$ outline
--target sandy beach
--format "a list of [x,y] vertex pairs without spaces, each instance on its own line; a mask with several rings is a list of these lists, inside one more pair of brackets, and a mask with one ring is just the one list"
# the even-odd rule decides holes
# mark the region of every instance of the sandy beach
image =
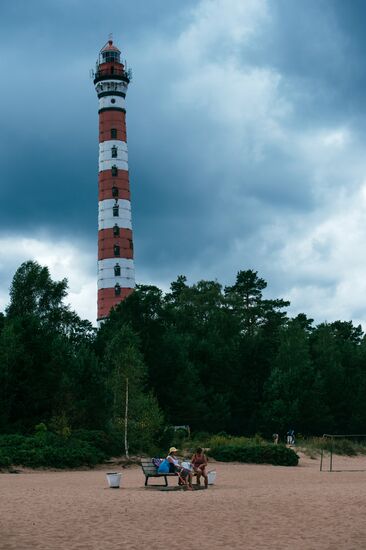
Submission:
[[[366,509],[366,472],[319,472],[319,461],[303,457],[299,466],[294,468],[267,466],[217,463],[211,465],[217,472],[217,484],[201,491],[162,491],[155,488],[145,489],[141,467],[135,466],[123,469],[121,489],[108,489],[105,473],[109,468],[87,471],[45,472],[23,471],[17,474],[0,474],[0,550],[27,550],[34,549],[51,550],[166,549],[190,548],[211,549],[333,549],[342,550],[366,548],[366,526],[364,520]],[[337,458],[337,466],[355,469],[366,468],[366,458]],[[169,485],[176,486],[176,478],[169,478]]]

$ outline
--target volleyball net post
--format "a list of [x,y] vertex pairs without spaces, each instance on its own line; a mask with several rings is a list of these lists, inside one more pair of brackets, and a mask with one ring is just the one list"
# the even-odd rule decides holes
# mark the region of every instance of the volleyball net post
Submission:
[[[349,457],[357,455],[357,451],[351,447],[352,452],[347,452],[347,443],[358,444],[364,448],[361,451],[362,454],[366,454],[366,434],[323,434],[323,441],[329,441],[329,443],[322,445],[320,460],[320,471],[337,472],[356,472],[366,471],[366,467],[362,469],[354,469],[340,468],[334,469],[334,455],[343,455],[343,457],[349,456]],[[337,453],[337,442],[339,446],[341,440],[344,440],[343,447],[344,447],[343,452]],[[329,465],[326,469],[326,463],[329,456]]]

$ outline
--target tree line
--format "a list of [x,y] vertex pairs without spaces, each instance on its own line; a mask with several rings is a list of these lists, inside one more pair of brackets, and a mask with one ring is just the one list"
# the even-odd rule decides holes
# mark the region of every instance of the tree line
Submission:
[[19,267],[11,283],[9,305],[0,317],[0,433],[30,433],[39,422],[59,433],[80,429],[123,432],[127,379],[129,384],[129,436],[133,449],[142,449],[161,440],[165,426],[188,424],[194,432],[225,433],[240,435],[283,433],[290,427],[305,435],[328,433],[363,433],[366,422],[366,340],[361,328],[348,320],[317,324],[303,313],[291,319],[285,312],[290,303],[280,299],[269,300],[262,296],[267,284],[254,270],[240,270],[233,285],[224,287],[218,281],[202,281],[188,286],[185,276],[179,276],[166,293],[154,286],[138,285],[134,293],[112,311],[108,320],[97,330],[66,306],[67,280],[53,281],[47,268],[29,260]]

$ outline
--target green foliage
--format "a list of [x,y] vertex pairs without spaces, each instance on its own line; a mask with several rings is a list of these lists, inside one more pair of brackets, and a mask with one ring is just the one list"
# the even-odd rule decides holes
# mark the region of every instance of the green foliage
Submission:
[[293,450],[282,445],[263,444],[253,443],[248,443],[243,445],[223,445],[212,448],[208,451],[208,454],[217,460],[226,462],[233,461],[237,461],[246,463],[267,464],[287,466],[296,466],[298,463],[299,457]]
[[29,319],[36,318],[45,329],[52,329],[59,333],[66,334],[76,341],[90,340],[93,336],[94,331],[90,322],[81,319],[62,301],[67,295],[67,280],[53,281],[47,267],[43,267],[34,261],[27,261],[22,264],[15,273],[10,289],[10,303],[6,310],[8,319]]
[[18,269],[14,276],[10,290],[10,296],[11,302],[7,309],[7,316],[13,317],[36,314],[38,318],[48,321],[50,317],[54,315],[58,316],[65,309],[62,305],[62,301],[66,296],[67,292],[67,283],[66,278],[59,282],[52,281],[47,267],[42,267],[37,262],[29,261],[22,264]]
[[58,435],[63,437],[64,438],[69,438],[71,434],[71,429],[69,425],[67,417],[64,411],[62,413],[51,418],[50,423],[50,427],[52,431]]
[[[93,352],[90,348],[92,343],[94,332],[89,322],[83,321],[63,303],[67,286],[66,281],[56,282],[52,281],[47,268],[43,268],[35,262],[24,262],[17,271],[12,282],[10,295],[11,299],[0,337],[0,432],[16,431],[30,432],[35,424],[42,422],[49,423],[52,417],[65,416],[69,425],[74,427],[82,420],[79,416],[84,407],[75,410],[75,401],[79,394],[88,395],[85,390],[94,390],[94,377],[89,367],[88,386],[79,387],[85,382],[77,379],[77,366],[81,364],[83,349],[87,346],[91,366],[96,367],[96,363],[92,361]],[[103,403],[103,399],[88,403],[89,411],[99,410]]]
[[79,429],[72,432],[72,438],[78,440],[88,443],[91,446],[95,448],[105,455],[108,456],[117,456],[121,454],[121,445],[119,441],[119,434],[115,431],[105,432],[101,430],[91,430]]
[[126,391],[128,383],[128,400],[127,431],[129,447],[132,452],[140,451],[154,444],[163,425],[163,417],[156,399],[152,393],[146,391],[147,370],[144,364],[142,355],[139,349],[139,341],[135,334],[128,325],[124,325],[114,336],[108,344],[106,349],[105,364],[109,369],[107,384],[111,398],[111,416],[112,424],[116,430],[120,434],[121,452],[124,447],[126,399]]
[[227,447],[228,446],[240,446],[247,445],[252,439],[245,437],[232,436],[225,434],[219,434],[215,435],[211,435],[197,443],[197,446],[200,446],[204,448],[214,448],[223,446]]
[[322,381],[311,360],[308,338],[305,330],[296,320],[288,322],[287,326],[283,328],[280,334],[280,344],[273,368],[265,384],[265,399],[262,409],[264,424],[269,427],[271,431],[280,431],[285,432],[289,422],[297,426],[300,431],[306,432],[311,425],[314,432],[326,429],[328,419],[328,411],[322,392],[323,388]]
[[163,415],[159,407],[155,396],[151,393],[142,393],[136,397],[134,402],[129,425],[130,448],[131,452],[142,452],[145,450],[157,445],[163,426],[164,420]]
[[48,430],[46,424],[44,423],[40,423],[35,426],[35,435],[42,437],[46,434]]
[[0,461],[6,461],[2,466],[16,465],[20,465],[34,468],[45,467],[66,468],[84,466],[93,466],[103,461],[107,456],[105,453],[85,441],[73,437],[66,439],[61,436],[48,432],[44,432],[42,437],[13,435],[4,436],[0,436]]
[[224,288],[229,304],[240,319],[243,333],[252,335],[258,332],[260,326],[265,325],[276,317],[280,321],[285,318],[285,314],[279,310],[288,306],[290,303],[283,300],[264,300],[262,292],[267,286],[267,282],[258,276],[257,272],[250,270],[238,271],[235,285]]
[[[178,443],[181,447],[179,434],[164,430],[164,425],[189,425],[193,433],[230,433],[236,436],[248,436],[259,432],[268,438],[278,432],[282,441],[287,430],[291,427],[307,436],[328,433],[362,433],[366,422],[366,340],[360,327],[344,321],[315,325],[303,312],[291,321],[284,312],[289,303],[281,299],[268,299],[265,295],[267,282],[252,270],[238,271],[234,284],[225,288],[217,281],[203,281],[188,285],[186,277],[180,275],[166,294],[155,286],[141,285],[125,300],[115,308],[98,332],[88,322],[81,319],[65,305],[67,280],[53,281],[47,268],[33,262],[24,262],[15,273],[5,314],[0,314],[0,433],[32,434],[36,425],[45,425],[47,429],[37,427],[35,438],[42,444],[51,437],[48,432],[54,432],[67,445],[78,430],[86,436],[79,440],[103,452],[123,453],[124,447],[124,418],[127,381],[129,388],[128,435],[131,453]],[[234,446],[234,440],[222,435],[221,445]],[[214,447],[220,445],[206,437],[201,446]],[[113,433],[112,442],[105,441],[102,432]]]
[[366,454],[366,440],[360,438],[359,440],[356,438],[348,439],[339,437],[333,439],[327,438],[314,437],[312,438],[307,438],[299,442],[298,447],[305,452],[314,456],[314,455],[319,454],[321,450],[330,451],[338,455],[355,456],[361,454]]
[[6,468],[4,469],[6,469],[10,467],[11,465],[11,460],[5,450],[0,448],[0,469]]

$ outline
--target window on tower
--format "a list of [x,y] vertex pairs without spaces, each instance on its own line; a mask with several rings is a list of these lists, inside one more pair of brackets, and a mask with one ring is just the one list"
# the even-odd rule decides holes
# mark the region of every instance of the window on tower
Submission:
[[112,195],[115,199],[116,198],[119,196],[119,191],[118,187],[114,186],[112,188]]
[[116,165],[113,165],[111,169],[112,176],[114,177],[118,176],[118,169]]
[[116,146],[112,146],[111,151],[112,158],[117,158],[117,148]]
[[102,53],[103,62],[107,63],[112,62],[119,62],[120,58],[120,56],[118,52],[114,51],[106,51]]
[[119,205],[117,204],[116,203],[113,207],[113,215],[114,217],[118,217],[119,215]]
[[120,229],[118,225],[116,223],[113,228],[113,234],[115,237],[120,235]]
[[129,239],[129,246],[132,251],[133,249],[133,243],[132,239]]
[[119,284],[117,283],[114,288],[115,294],[115,296],[120,296],[121,294],[121,288]]
[[113,128],[111,130],[111,139],[117,139],[117,129]]
[[120,246],[118,245],[114,245],[114,256],[119,257],[120,255]]
[[116,264],[114,267],[114,275],[116,276],[120,276],[121,274],[121,268],[119,264]]

